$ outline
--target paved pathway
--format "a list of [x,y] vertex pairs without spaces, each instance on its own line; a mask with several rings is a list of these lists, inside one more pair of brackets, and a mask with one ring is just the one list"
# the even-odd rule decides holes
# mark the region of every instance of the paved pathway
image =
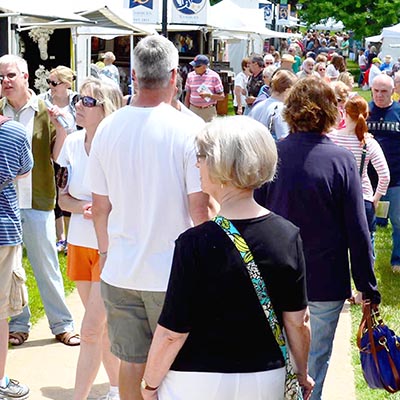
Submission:
[[[68,347],[56,341],[50,333],[45,317],[37,323],[31,332],[29,340],[22,346],[10,349],[6,369],[8,375],[28,385],[31,391],[30,400],[50,399],[57,400],[71,400],[73,391],[76,365],[80,347]],[[323,394],[325,400],[355,400],[354,377],[353,370],[351,366],[350,345],[350,312],[349,307],[346,303],[342,312],[334,346],[333,356]],[[76,290],[66,300],[74,317],[78,330],[83,314],[83,308]],[[107,392],[108,386],[105,371],[101,368],[89,398],[94,399]]]

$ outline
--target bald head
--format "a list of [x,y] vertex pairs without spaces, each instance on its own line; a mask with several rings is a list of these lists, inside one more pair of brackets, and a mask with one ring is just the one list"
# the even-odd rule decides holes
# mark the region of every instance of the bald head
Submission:
[[389,76],[385,74],[381,74],[376,76],[372,83],[372,94],[373,100],[376,106],[380,108],[384,108],[389,107],[392,103],[392,95],[394,91],[394,84],[393,79]]

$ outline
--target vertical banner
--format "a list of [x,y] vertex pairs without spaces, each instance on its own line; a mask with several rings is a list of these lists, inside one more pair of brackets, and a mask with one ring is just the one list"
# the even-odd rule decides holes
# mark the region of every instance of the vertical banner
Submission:
[[273,10],[272,3],[259,3],[259,9],[263,9],[264,13],[264,21],[266,25],[272,25],[273,21]]
[[207,14],[208,0],[172,0],[171,23],[182,24],[192,24],[205,25],[207,22]]
[[159,0],[124,0],[124,7],[132,10],[132,23],[149,24],[157,24],[159,21]]
[[286,4],[281,4],[280,3],[279,8],[278,25],[288,25],[289,21],[289,12],[288,5]]

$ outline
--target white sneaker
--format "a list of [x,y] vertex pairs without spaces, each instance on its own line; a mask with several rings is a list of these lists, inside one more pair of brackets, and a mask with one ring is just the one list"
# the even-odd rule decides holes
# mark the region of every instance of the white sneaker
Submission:
[[109,393],[98,398],[98,400],[120,400],[120,398],[119,394],[113,394],[109,392]]

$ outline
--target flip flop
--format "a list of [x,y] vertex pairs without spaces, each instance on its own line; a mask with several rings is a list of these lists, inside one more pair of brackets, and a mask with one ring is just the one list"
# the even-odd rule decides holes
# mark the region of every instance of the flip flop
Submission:
[[23,344],[28,338],[29,337],[29,333],[25,332],[9,332],[9,344],[13,345],[14,346],[19,346]]
[[68,346],[76,346],[80,345],[80,338],[79,334],[75,334],[72,332],[65,332],[55,335],[56,340]]

